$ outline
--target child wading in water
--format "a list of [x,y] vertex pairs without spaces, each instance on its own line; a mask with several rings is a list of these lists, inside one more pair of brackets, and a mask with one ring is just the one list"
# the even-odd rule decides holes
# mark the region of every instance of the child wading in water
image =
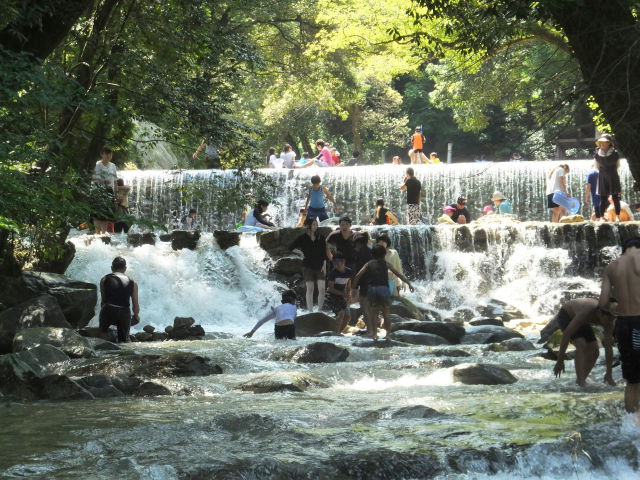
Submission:
[[409,286],[410,291],[413,292],[414,288],[406,277],[385,261],[386,248],[379,244],[373,247],[372,252],[373,259],[366,263],[357,274],[354,280],[353,288],[356,289],[360,280],[365,274],[368,284],[367,296],[371,313],[366,337],[371,338],[377,338],[377,311],[382,311],[384,322],[384,328],[388,334],[390,330],[389,312],[390,300],[389,280],[388,273],[389,270]]
[[272,308],[272,311],[256,323],[252,330],[243,336],[249,338],[265,323],[271,319],[275,319],[275,328],[274,333],[276,339],[295,339],[295,321],[297,314],[297,309],[295,304],[296,298],[295,292],[291,290],[287,290],[282,293],[281,305]]
[[335,315],[339,325],[337,332],[341,334],[351,316],[349,306],[351,302],[351,282],[353,275],[353,271],[346,267],[344,256],[341,252],[336,252],[332,260],[334,268],[329,274],[328,281],[328,293],[329,291],[328,302],[331,309]]

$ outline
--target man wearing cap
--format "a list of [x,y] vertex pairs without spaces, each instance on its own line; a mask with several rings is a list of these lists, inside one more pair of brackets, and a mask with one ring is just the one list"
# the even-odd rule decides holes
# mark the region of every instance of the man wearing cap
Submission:
[[[102,332],[107,333],[110,325],[116,325],[118,342],[130,342],[129,334],[130,326],[139,323],[138,285],[125,274],[127,267],[126,260],[119,256],[113,259],[111,268],[112,273],[106,275],[100,280],[101,303],[101,309],[99,317],[99,326]],[[133,319],[130,310],[130,298],[133,304]]]
[[466,224],[470,222],[471,218],[470,213],[466,207],[467,201],[466,197],[460,196],[455,204],[449,205],[455,209],[451,217],[451,218],[455,223],[460,224]]
[[420,219],[421,213],[420,208],[421,182],[415,178],[414,169],[410,167],[407,168],[403,183],[400,187],[401,190],[407,192],[407,207],[408,225],[416,225],[420,223]]
[[490,199],[494,202],[494,207],[493,211],[497,214],[513,214],[512,205],[501,192],[495,191]]
[[456,221],[455,223],[451,218],[456,209],[455,207],[448,205],[444,207],[443,208],[443,215],[436,220],[438,221],[436,222],[445,224],[456,225]]

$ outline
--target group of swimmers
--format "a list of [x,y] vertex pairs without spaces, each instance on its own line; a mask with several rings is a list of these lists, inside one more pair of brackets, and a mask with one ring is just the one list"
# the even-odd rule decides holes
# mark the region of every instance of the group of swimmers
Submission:
[[285,144],[282,151],[278,157],[276,154],[276,149],[272,147],[268,151],[266,164],[268,168],[273,168],[277,169],[286,168],[306,168],[314,166],[323,167],[350,166],[357,166],[359,159],[359,151],[354,151],[351,159],[346,162],[341,161],[340,152],[335,148],[330,146],[319,138],[316,143],[317,155],[313,158],[309,152],[303,152],[301,160],[296,160],[296,154],[290,144]]

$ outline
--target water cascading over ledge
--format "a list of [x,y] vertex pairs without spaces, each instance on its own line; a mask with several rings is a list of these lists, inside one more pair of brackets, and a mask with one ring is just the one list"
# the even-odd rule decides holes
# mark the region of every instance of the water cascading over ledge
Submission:
[[[441,213],[442,205],[454,202],[459,195],[466,195],[473,218],[480,218],[483,206],[488,205],[493,191],[499,190],[512,202],[515,215],[522,220],[541,221],[548,220],[545,191],[547,171],[561,162],[511,162],[507,163],[472,163],[445,165],[413,165],[416,176],[422,183],[422,211],[426,223],[432,223]],[[272,194],[277,203],[269,207],[278,226],[292,226],[296,224],[299,210],[304,204],[312,175],[320,175],[324,184],[335,197],[339,205],[338,212],[329,207],[329,215],[348,215],[358,224],[368,224],[377,199],[383,198],[391,210],[398,214],[401,222],[405,219],[406,194],[398,190],[407,166],[379,165],[355,167],[313,168],[294,170],[259,170],[274,180],[276,186]],[[143,171],[122,171],[118,174],[133,188],[130,198],[131,211],[135,215],[169,225],[173,222],[175,211],[179,216],[190,208],[197,208],[200,228],[205,231],[234,228],[240,219],[240,212],[222,211],[220,199],[238,187],[238,180],[235,171],[205,170],[175,171],[147,170]],[[586,175],[592,165],[592,160],[568,161],[571,171],[568,177],[569,192],[583,201]],[[631,204],[639,200],[631,190],[633,180],[624,160],[620,169],[623,192],[621,197]],[[197,200],[184,192],[189,185],[198,185],[200,194]],[[582,213],[587,217],[591,214],[590,208],[583,208]]]

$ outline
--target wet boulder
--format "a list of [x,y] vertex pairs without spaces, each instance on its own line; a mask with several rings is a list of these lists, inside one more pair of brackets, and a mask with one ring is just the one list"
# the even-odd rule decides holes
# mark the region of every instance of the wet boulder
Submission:
[[478,304],[477,309],[482,316],[491,318],[500,317],[503,321],[507,321],[526,318],[525,314],[518,309],[502,301],[495,299],[491,299],[486,303]]
[[82,336],[88,338],[94,338],[109,341],[113,338],[110,332],[103,332],[100,328],[96,327],[85,327],[78,330],[78,333]]
[[220,230],[216,230],[214,233],[214,237],[219,247],[223,250],[227,249],[234,246],[238,246],[240,242],[241,232],[232,232]]
[[297,372],[274,372],[265,374],[243,383],[237,387],[241,390],[256,393],[265,393],[287,391],[298,392],[302,392],[312,387],[323,388],[328,388],[328,384],[308,374]]
[[87,325],[94,316],[97,299],[97,288],[96,284],[74,280],[64,275],[51,273],[25,271],[23,274],[24,284],[28,292],[32,292],[32,297],[45,293],[53,296],[57,301],[66,319],[74,329],[81,328]]
[[70,366],[64,373],[73,376],[105,375],[110,376],[121,375],[143,377],[178,377],[205,376],[222,373],[221,367],[212,363],[209,359],[192,353],[182,352],[175,352],[162,355],[156,354],[133,354],[123,351],[122,355],[117,353],[107,357],[95,358]]
[[139,247],[143,245],[156,245],[156,235],[151,232],[145,232],[143,233],[129,233],[127,236],[127,244],[131,247]]
[[487,349],[490,351],[500,352],[513,351],[522,351],[535,350],[536,348],[531,342],[523,338],[513,338],[497,343],[491,344]]
[[111,377],[103,375],[97,375],[93,376],[88,376],[77,380],[77,383],[91,393],[96,398],[104,398],[123,397],[124,393],[114,386]]
[[442,348],[440,349],[433,349],[429,351],[429,354],[439,357],[445,356],[446,357],[468,357],[472,355],[468,352],[457,348]]
[[150,334],[154,333],[155,329],[156,328],[150,325],[146,325],[143,327],[143,331]]
[[11,353],[13,348],[13,339],[16,333],[24,329],[38,327],[48,327],[71,328],[71,326],[67,321],[56,299],[52,295],[45,294],[29,299],[15,306],[0,312],[0,353]]
[[[175,317],[174,319],[173,326],[169,326],[164,329],[170,339],[177,340],[194,340],[203,338],[205,334],[203,327],[199,325],[194,325],[195,321],[192,317]],[[145,336],[150,334],[146,334],[146,332],[141,332],[145,334],[144,339],[139,341],[149,341],[154,338],[151,336]]]
[[298,363],[335,363],[344,361],[349,357],[349,352],[346,348],[337,346],[328,342],[315,342],[305,346],[273,352],[269,355],[268,360],[288,361]]
[[498,343],[511,338],[523,338],[522,334],[514,330],[504,327],[488,325],[483,326],[469,327],[461,341],[462,344],[479,344]]
[[461,307],[456,309],[452,317],[459,321],[468,322],[478,315],[474,310],[468,307]]
[[451,370],[454,381],[469,385],[488,385],[511,384],[519,380],[506,369],[496,365],[467,363],[469,364],[461,364],[452,368]]
[[43,344],[27,350],[16,353],[16,357],[28,364],[38,375],[44,375],[48,370],[49,366],[68,361],[71,358],[61,350],[51,345]]
[[487,325],[500,326],[504,326],[504,323],[502,319],[498,317],[494,318],[484,317],[476,317],[469,321],[470,326],[483,326]]
[[338,323],[333,317],[321,312],[313,312],[298,316],[295,321],[296,337],[308,337],[317,335],[319,333],[327,331],[336,331],[338,327]]
[[461,450],[456,450],[454,453],[447,455],[447,463],[454,471],[466,474],[473,471],[475,474],[494,475],[509,470],[516,465],[516,456],[508,452],[497,448],[492,447],[487,450],[480,450],[469,448]]
[[403,297],[393,297],[392,303],[391,303],[389,311],[390,313],[398,315],[401,317],[410,319],[423,320],[425,319],[424,315],[421,310],[417,307],[410,301]]
[[392,324],[391,329],[392,333],[398,330],[406,330],[437,335],[446,339],[449,343],[458,344],[465,334],[465,329],[461,326],[455,323],[443,322],[419,321],[405,321]]
[[363,339],[353,342],[353,347],[366,348],[379,348],[402,347],[406,347],[413,346],[409,343],[403,342],[386,337],[380,340]]
[[358,451],[345,451],[345,453],[332,455],[329,459],[327,467],[331,466],[337,473],[328,477],[333,478],[347,478],[351,480],[384,480],[418,478],[423,479],[436,477],[442,468],[437,457],[428,453],[416,452],[399,452],[385,448],[378,448]]
[[358,422],[368,422],[387,419],[429,419],[440,418],[447,415],[432,408],[422,405],[413,405],[397,408],[387,407],[368,412],[360,418],[359,417]]
[[77,383],[66,376],[56,374],[52,375],[40,376],[24,361],[16,354],[0,355],[0,394],[27,400],[45,399],[56,400],[91,399],[92,395]]
[[425,320],[436,321],[442,321],[443,317],[440,313],[433,309],[421,307],[418,309],[421,311],[423,315]]
[[72,329],[66,328],[38,327],[22,330],[15,335],[13,343],[14,352],[26,350],[42,345],[52,345],[56,347],[72,358],[87,358],[96,355],[89,342],[86,338],[81,336]]
[[302,274],[303,270],[303,261],[301,257],[295,256],[286,256],[278,259],[275,263],[273,267],[273,272],[279,274],[286,276],[290,276],[296,274]]
[[145,397],[156,396],[171,395],[171,391],[164,386],[157,383],[147,381],[147,382],[142,382],[135,393],[136,396]]
[[187,249],[194,250],[197,248],[197,244],[200,237],[200,231],[190,231],[176,230],[170,234],[172,249],[175,250]]
[[406,330],[398,330],[388,335],[389,339],[411,344],[414,345],[423,345],[428,346],[445,345],[451,343],[446,339],[436,334],[418,332]]

